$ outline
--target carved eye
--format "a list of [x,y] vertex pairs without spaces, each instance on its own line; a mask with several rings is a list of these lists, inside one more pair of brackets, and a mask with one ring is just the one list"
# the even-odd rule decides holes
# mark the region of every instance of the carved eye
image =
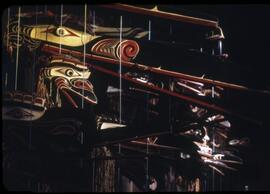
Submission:
[[55,71],[57,71],[64,75],[68,77],[80,76],[80,74],[75,70],[71,68],[62,68],[57,70]]
[[78,35],[70,29],[68,29],[64,27],[57,27],[57,28],[53,26],[49,28],[48,28],[40,33],[50,33],[60,37],[73,36],[79,37],[79,35]]
[[59,37],[63,37],[69,35],[71,34],[65,29],[61,27],[60,27],[56,29],[56,35],[61,36]]
[[73,76],[74,72],[72,69],[67,69],[69,70],[66,70],[65,74],[70,77]]

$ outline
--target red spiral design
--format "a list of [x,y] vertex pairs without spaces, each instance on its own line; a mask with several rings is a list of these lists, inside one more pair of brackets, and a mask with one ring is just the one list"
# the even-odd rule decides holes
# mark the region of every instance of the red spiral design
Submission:
[[[139,46],[137,42],[132,40],[122,40],[121,45],[120,44],[120,40],[118,39],[103,39],[95,44],[91,49],[91,50],[93,53],[108,57],[120,60],[120,56],[123,61],[129,61],[135,58],[137,55],[139,51]],[[121,47],[121,52],[120,50]]]
[[[120,46],[120,42],[117,49],[117,55],[119,59],[120,57],[120,52],[121,52],[121,59],[124,61],[130,61],[130,60],[135,58],[139,52],[139,46],[137,42],[132,40],[126,40],[122,41],[122,42]],[[120,51],[120,47],[121,47],[121,51]]]

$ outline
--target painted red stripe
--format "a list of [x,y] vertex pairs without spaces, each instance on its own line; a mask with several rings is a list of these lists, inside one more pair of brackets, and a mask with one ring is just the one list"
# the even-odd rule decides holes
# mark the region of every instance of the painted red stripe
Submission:
[[[207,79],[182,73],[170,71],[162,69],[155,68],[148,66],[140,64],[136,64],[132,62],[124,61],[122,61],[122,65],[126,67],[138,68],[140,70],[148,72],[155,73],[176,78],[188,79],[188,80],[201,82],[202,83],[210,84],[214,86],[220,86],[226,88],[245,91],[262,93],[266,94],[270,94],[269,91],[264,91],[253,89],[248,88],[244,86],[233,84],[228,83],[215,80]],[[91,54],[85,54],[85,57],[91,59],[104,62],[107,62],[111,64],[119,65],[119,61],[114,59],[104,57]],[[52,54],[58,54],[59,52],[59,48],[57,47],[46,44],[42,49],[44,52],[48,52]],[[79,57],[83,57],[83,53],[80,52],[62,48],[62,53],[79,56]],[[66,60],[69,61],[74,62],[71,60]]]
[[79,108],[78,107],[76,103],[72,98],[65,90],[61,90],[62,92],[67,98],[75,108]]
[[216,21],[212,21],[210,20],[193,17],[179,14],[161,11],[152,11],[154,10],[133,6],[116,3],[114,4],[109,4],[99,5],[103,7],[109,8],[126,11],[140,14],[153,16],[178,21],[190,23],[200,25],[206,26],[213,27],[217,28],[218,24]]
[[[193,98],[174,92],[154,86],[146,84],[130,78],[124,75],[119,75],[118,73],[92,64],[84,63],[88,66],[99,71],[116,77],[121,78],[128,81],[160,92],[163,93],[179,98],[188,102],[196,104],[200,106],[208,108],[215,111],[229,115],[235,116],[242,119],[251,121],[260,125],[262,123],[258,121],[251,118],[240,115],[241,114],[234,113],[221,107]],[[95,56],[90,54],[86,54],[87,57],[101,61],[107,62],[119,65],[119,62],[113,59],[105,58],[106,57]],[[135,67],[146,68],[146,70],[152,69],[153,70],[158,71],[158,69],[156,69],[146,66],[142,65],[138,65],[130,62],[122,61],[122,65],[129,65],[129,67]],[[45,45],[44,50],[46,52],[53,52],[58,51],[58,48],[53,46],[47,45]],[[236,84],[236,88],[232,85],[227,85],[224,83],[215,81],[214,84],[225,84],[227,87],[231,87],[234,89],[250,90],[244,87],[244,89],[241,85],[239,89],[237,85]],[[75,54],[81,56],[84,54],[77,51],[73,51],[66,49],[62,49],[62,52],[69,52],[66,54]],[[175,72],[165,71],[176,75],[177,75],[182,78],[189,79],[188,77],[190,77],[191,76]],[[205,82],[205,79],[199,78],[194,79],[194,78],[190,80]],[[159,72],[160,74],[169,75],[168,73],[164,73],[164,70],[163,72]],[[213,84],[214,79],[213,81],[209,82]]]

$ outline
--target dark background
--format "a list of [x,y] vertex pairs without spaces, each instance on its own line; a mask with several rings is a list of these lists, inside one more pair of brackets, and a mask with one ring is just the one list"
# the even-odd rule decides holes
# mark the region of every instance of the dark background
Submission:
[[270,12],[270,5],[246,4],[248,5],[242,4],[205,4],[203,5],[176,5],[181,9],[186,9],[215,16],[219,19],[219,25],[222,27],[225,38],[224,45],[224,52],[229,54],[229,57],[233,62],[249,71],[253,72],[254,77],[250,77],[250,80],[258,85],[258,87],[262,84],[270,90],[270,77],[268,73],[269,60],[270,30],[269,24]]
[[[266,89],[270,90],[269,60],[270,54],[270,29],[269,25],[270,13],[270,5],[258,5],[254,4],[246,5],[227,5],[214,5],[209,4],[199,5],[182,5],[178,4],[171,7],[179,7],[180,11],[182,9],[209,14],[215,16],[219,19],[219,23],[223,30],[225,36],[224,47],[224,52],[229,54],[229,58],[238,65],[251,72],[250,82],[252,82],[260,88],[261,84]],[[250,190],[270,190],[269,178],[270,168],[270,158],[269,154],[270,142],[269,140],[270,134],[269,124],[262,128],[255,128],[251,135],[251,146],[248,150],[244,167],[241,169],[241,173],[237,175],[233,174],[232,179],[226,183],[231,190],[244,190],[244,185],[248,185]],[[257,114],[263,114],[270,115],[269,108],[266,104],[265,107],[260,107],[261,112]],[[243,133],[245,133],[245,129],[243,129]]]
[[[219,19],[219,23],[223,30],[225,38],[224,45],[224,52],[229,54],[229,58],[238,65],[244,68],[248,71],[252,72],[253,76],[249,78],[258,88],[262,85],[270,91],[269,59],[270,49],[270,21],[270,5],[259,5],[255,4],[245,5],[229,4],[223,5],[210,5],[177,5],[181,9],[186,9],[209,14],[215,16]],[[248,185],[250,190],[270,190],[269,178],[270,168],[270,158],[269,153],[270,143],[269,139],[270,131],[269,123],[262,128],[255,128],[251,135],[251,146],[247,151],[247,159],[240,175],[233,178],[229,181],[231,185],[228,186],[228,188],[244,190],[244,185]],[[270,115],[269,110],[269,104],[267,104],[263,107],[260,107],[261,112],[257,114],[263,114]],[[243,129],[243,133],[245,133],[245,129]],[[235,185],[239,183],[239,187]]]

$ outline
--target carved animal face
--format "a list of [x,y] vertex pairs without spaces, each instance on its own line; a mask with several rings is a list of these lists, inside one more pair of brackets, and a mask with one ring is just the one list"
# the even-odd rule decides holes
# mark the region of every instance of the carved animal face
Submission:
[[[17,19],[13,19],[7,26],[4,36],[5,36],[4,41],[9,40],[4,44],[14,47],[25,45],[31,50],[38,48],[42,42],[46,42],[55,44],[60,45],[60,44],[69,47],[77,47],[82,46],[89,43],[93,40],[99,37],[104,36],[119,37],[119,28],[112,27],[108,27],[93,25],[87,25],[87,31],[88,32],[84,33],[83,28],[79,30],[63,25],[64,26],[50,24],[32,25],[28,25],[23,21],[21,21],[19,26]],[[127,37],[142,38],[146,36],[148,32],[140,28],[133,28],[129,27],[122,29],[123,33],[122,36]],[[35,21],[33,18],[33,22]]]
[[55,59],[51,60],[49,65],[45,67],[40,70],[39,81],[37,91],[39,95],[47,99],[49,106],[53,106],[62,107],[62,100],[64,99],[77,109],[82,103],[84,100],[86,103],[97,104],[97,99],[95,95],[93,90],[93,86],[88,79],[91,73],[88,68],[80,63],[72,62],[64,59],[58,58],[60,59]]
[[[19,46],[24,44],[28,46],[28,48],[33,49],[37,48],[40,44],[43,41],[56,44],[60,44],[65,46],[74,47],[81,46],[87,43],[96,38],[96,36],[64,26],[46,25],[25,25],[21,24],[18,28],[18,22],[13,20],[8,27],[7,25],[8,30],[4,36],[8,36],[9,41],[9,45],[16,47],[19,42]],[[16,40],[19,38],[19,41]]]
[[71,47],[81,46],[88,43],[91,40],[95,38],[95,37],[89,34],[63,26],[45,25],[37,25],[35,26],[29,26],[29,28],[31,28],[30,34],[30,38],[43,41],[59,44]]

